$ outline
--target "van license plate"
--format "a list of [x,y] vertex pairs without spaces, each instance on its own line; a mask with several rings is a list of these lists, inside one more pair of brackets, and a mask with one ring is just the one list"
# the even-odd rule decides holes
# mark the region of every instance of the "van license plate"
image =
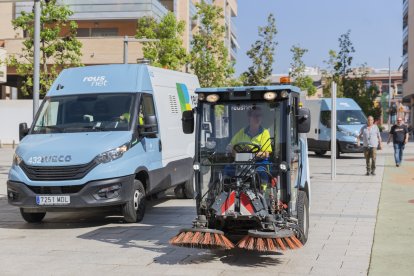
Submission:
[[36,196],[36,201],[37,205],[66,205],[70,204],[70,196],[65,196],[52,195],[48,196]]

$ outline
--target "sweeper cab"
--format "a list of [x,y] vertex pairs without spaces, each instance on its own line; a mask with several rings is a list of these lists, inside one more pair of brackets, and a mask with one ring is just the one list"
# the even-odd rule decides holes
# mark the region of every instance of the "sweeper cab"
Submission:
[[190,134],[195,130],[196,142],[194,166],[197,217],[193,222],[192,228],[183,229],[169,242],[174,245],[189,247],[230,249],[234,247],[260,251],[274,251],[299,248],[305,244],[308,238],[310,185],[307,153],[307,144],[305,135],[310,129],[310,111],[300,106],[300,91],[297,87],[288,85],[262,87],[204,88],[197,89],[198,103],[195,109],[183,112],[182,119],[183,131]]

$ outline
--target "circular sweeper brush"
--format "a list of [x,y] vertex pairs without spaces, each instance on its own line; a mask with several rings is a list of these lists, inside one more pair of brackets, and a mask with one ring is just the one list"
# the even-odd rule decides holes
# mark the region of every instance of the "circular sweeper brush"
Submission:
[[276,231],[263,232],[256,230],[249,230],[247,235],[238,242],[237,247],[243,249],[264,252],[268,251],[273,252],[280,250],[292,249],[296,249],[302,247],[303,245],[292,230],[288,229],[280,229]]
[[219,230],[204,228],[192,228],[188,229],[181,229],[179,233],[174,237],[170,239],[169,244],[177,246],[194,248],[209,249],[231,249],[235,247],[231,241],[225,237],[224,232]]

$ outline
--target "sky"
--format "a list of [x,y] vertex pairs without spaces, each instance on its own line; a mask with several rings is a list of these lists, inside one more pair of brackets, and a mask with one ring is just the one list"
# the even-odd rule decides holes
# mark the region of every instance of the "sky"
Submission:
[[402,0],[238,0],[238,15],[234,20],[237,30],[237,37],[240,48],[237,53],[236,76],[245,71],[252,63],[245,53],[258,38],[258,26],[266,25],[269,13],[274,13],[276,20],[276,25],[278,32],[276,36],[277,45],[273,69],[273,73],[287,73],[292,59],[290,49],[294,44],[309,50],[303,57],[306,66],[325,68],[323,61],[328,59],[328,53],[330,49],[338,51],[339,47],[338,37],[351,29],[350,37],[355,49],[353,67],[366,63],[369,67],[380,68],[388,68],[388,58],[391,57],[391,69],[396,70],[400,66],[402,59]]

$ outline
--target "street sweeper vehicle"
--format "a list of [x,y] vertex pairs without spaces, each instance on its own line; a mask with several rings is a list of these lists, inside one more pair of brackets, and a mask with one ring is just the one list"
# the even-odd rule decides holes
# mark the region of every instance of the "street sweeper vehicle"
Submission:
[[197,107],[183,113],[182,123],[184,133],[192,133],[195,127],[196,144],[194,163],[197,217],[193,222],[192,228],[182,229],[170,241],[171,245],[215,249],[230,249],[235,247],[259,251],[274,251],[299,248],[305,244],[308,238],[309,216],[310,184],[306,135],[310,126],[310,111],[300,105],[300,90],[296,87],[289,85],[262,87],[206,88],[195,89],[198,99]]

